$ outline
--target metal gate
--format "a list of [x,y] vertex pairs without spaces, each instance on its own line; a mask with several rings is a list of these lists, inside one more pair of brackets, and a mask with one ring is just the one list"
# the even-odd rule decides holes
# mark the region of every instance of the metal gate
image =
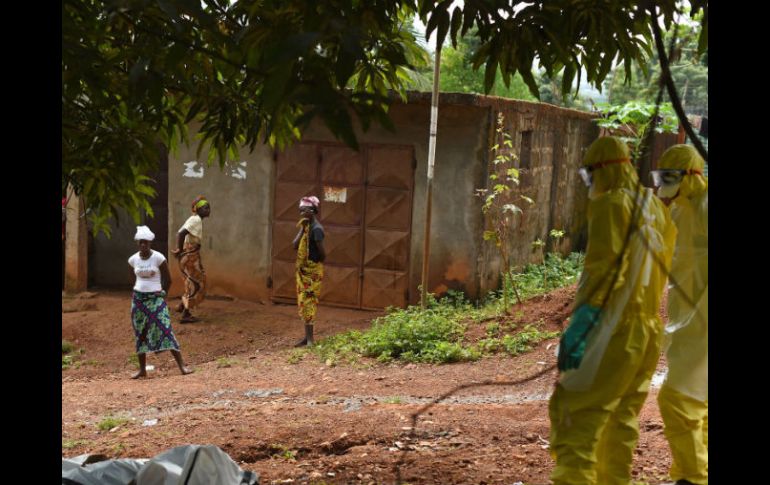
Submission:
[[327,255],[324,267],[325,272],[320,301],[325,304],[345,307],[378,309],[390,306],[404,307],[408,300],[409,250],[414,172],[414,153],[412,147],[387,145],[363,145],[359,153],[340,144],[316,143],[301,143],[278,155],[276,161],[272,254],[272,300],[296,302],[294,267],[296,258],[292,242],[298,230],[298,202],[303,196],[316,195],[321,201],[319,219],[326,232],[324,243]]

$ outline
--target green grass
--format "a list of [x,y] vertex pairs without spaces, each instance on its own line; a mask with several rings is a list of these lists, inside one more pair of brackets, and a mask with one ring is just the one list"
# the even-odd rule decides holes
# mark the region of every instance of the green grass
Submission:
[[549,253],[545,258],[545,264],[527,265],[522,273],[513,274],[513,278],[519,285],[520,296],[525,299],[551,291],[555,289],[575,283],[583,267],[584,255],[580,253],[572,253],[565,258],[555,253]]
[[288,357],[287,362],[291,364],[296,364],[303,360],[308,353],[307,349],[298,348],[300,349],[293,349]]
[[500,338],[495,337],[480,340],[477,345],[478,351],[484,354],[491,354],[503,351],[512,356],[515,356],[532,350],[533,345],[545,340],[559,336],[560,332],[550,332],[542,331],[532,325],[526,325],[522,331],[513,335],[507,334]]
[[[319,340],[311,349],[291,353],[289,363],[297,363],[310,351],[329,366],[345,363],[356,366],[360,357],[372,358],[382,363],[397,361],[436,364],[477,360],[488,354],[502,352],[514,356],[529,351],[540,341],[558,336],[558,332],[545,332],[530,324],[518,331],[515,324],[493,322],[486,325],[486,338],[474,343],[465,342],[464,338],[468,325],[503,315],[503,297],[500,291],[491,293],[482,304],[473,304],[462,293],[450,290],[445,297],[438,300],[431,294],[427,295],[427,305],[425,309],[415,306],[399,309],[389,308],[384,316],[375,319],[368,331],[350,331]],[[527,266],[522,273],[512,275],[521,297],[527,299],[575,282],[583,265],[583,254],[573,253],[567,259],[555,254],[547,255],[545,264]],[[523,312],[516,312],[517,319],[525,318]],[[512,289],[507,300],[515,301]]]
[[78,356],[74,355],[62,355],[62,370],[72,368],[77,369],[85,365],[97,366],[102,365],[102,362],[92,359],[87,360],[83,361],[79,360],[76,360]]
[[62,370],[68,369],[71,367],[77,368],[84,363],[77,360],[85,351],[82,349],[76,349],[74,344],[63,339],[62,340]]
[[402,402],[402,398],[397,396],[385,398],[383,402],[387,404],[401,404]]
[[107,416],[100,421],[97,425],[97,428],[102,431],[107,431],[121,425],[126,424],[129,420],[125,418],[112,416]]
[[277,444],[271,444],[270,448],[272,452],[272,456],[277,456],[277,457],[285,459],[289,461],[296,461],[296,452],[283,445]]
[[232,359],[227,357],[221,357],[216,361],[217,365],[217,368],[228,368],[233,366],[239,363],[240,362],[236,359]]
[[68,369],[73,365],[74,361],[74,360],[73,356],[69,355],[63,355],[62,358],[62,370]]
[[86,445],[90,443],[88,440],[66,440],[62,441],[62,448],[65,449],[69,449],[74,448],[81,445]]
[[388,362],[397,359],[408,362],[451,362],[475,359],[459,342],[464,332],[464,327],[457,318],[452,318],[452,310],[438,306],[425,312],[417,307],[391,310],[389,314],[374,321],[371,329],[365,332],[351,331],[319,341],[311,350],[323,360],[332,364],[343,360],[354,361],[358,355],[374,358],[381,362]]

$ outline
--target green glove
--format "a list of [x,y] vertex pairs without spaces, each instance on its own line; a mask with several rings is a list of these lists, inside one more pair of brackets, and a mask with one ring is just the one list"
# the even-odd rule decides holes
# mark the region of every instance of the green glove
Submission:
[[586,304],[583,304],[576,309],[572,316],[568,328],[564,331],[560,340],[560,345],[558,355],[558,367],[560,371],[579,368],[585,351],[587,337],[590,332],[598,323],[599,319],[600,309]]

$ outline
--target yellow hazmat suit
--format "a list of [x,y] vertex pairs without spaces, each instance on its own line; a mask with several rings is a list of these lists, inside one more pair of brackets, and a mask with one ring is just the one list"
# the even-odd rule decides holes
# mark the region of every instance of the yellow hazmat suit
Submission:
[[[660,352],[662,327],[658,311],[677,232],[664,204],[638,183],[636,172],[629,159],[629,150],[626,144],[614,137],[604,137],[595,141],[588,150],[584,162],[592,177],[588,209],[588,243],[584,268],[577,293],[575,319],[581,308],[590,307],[599,315],[597,325],[587,334],[584,355],[577,368],[563,371],[549,405],[551,425],[551,453],[557,462],[552,477],[554,485],[629,485],[633,453],[638,437],[638,414],[646,397]],[[633,223],[633,232],[624,252],[623,248],[628,229]],[[613,279],[619,265],[618,278]]]
[[676,186],[662,187],[672,196],[671,213],[678,232],[670,277],[668,304],[669,323],[666,328],[668,375],[657,397],[664,424],[664,432],[670,444],[673,460],[670,475],[675,481],[683,479],[699,485],[708,484],[708,184],[702,173],[705,163],[694,147],[686,145],[676,145],[665,151],[658,163],[660,170],[684,170],[689,171]]

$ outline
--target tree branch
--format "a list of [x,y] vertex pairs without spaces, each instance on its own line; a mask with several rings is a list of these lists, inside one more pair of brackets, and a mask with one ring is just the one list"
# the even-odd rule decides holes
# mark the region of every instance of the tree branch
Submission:
[[708,162],[708,155],[701,141],[695,134],[686,116],[672,78],[669,62],[665,49],[659,24],[658,24],[654,6],[650,6],[649,9],[656,48],[658,52],[661,69],[661,77],[664,82],[674,109],[685,131],[703,159]]

